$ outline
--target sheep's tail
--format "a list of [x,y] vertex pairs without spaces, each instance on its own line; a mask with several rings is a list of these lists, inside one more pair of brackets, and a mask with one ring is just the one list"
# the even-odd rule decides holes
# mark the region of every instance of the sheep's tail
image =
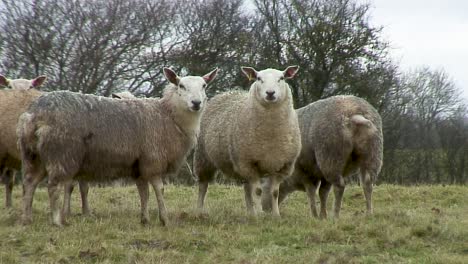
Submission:
[[33,121],[33,114],[26,112],[20,116],[17,128],[18,141],[17,143],[19,148],[21,152],[22,159],[31,160],[36,152],[36,141],[37,139],[35,135],[36,127]]
[[[374,148],[373,144],[373,140],[367,141],[371,138],[375,137],[378,130],[372,121],[371,121],[360,114],[356,114],[350,117],[351,122],[354,126],[353,132],[353,136],[355,143],[355,148],[357,148],[359,152],[363,152],[369,154],[369,148],[372,149]],[[366,171],[364,175],[364,181],[374,181],[374,175]]]
[[357,114],[350,117],[351,121],[356,125],[371,127],[373,126],[373,125],[371,121],[367,119],[363,116],[359,114]]

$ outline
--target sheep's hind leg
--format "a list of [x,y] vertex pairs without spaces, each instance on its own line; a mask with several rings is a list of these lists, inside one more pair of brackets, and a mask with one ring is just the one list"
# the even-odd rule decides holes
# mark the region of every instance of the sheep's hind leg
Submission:
[[151,179],[150,182],[152,185],[155,192],[158,204],[159,212],[159,218],[163,226],[167,226],[169,223],[168,217],[163,195],[164,191],[164,188],[162,178],[158,176]]
[[332,185],[324,179],[322,179],[320,185],[319,191],[320,203],[320,218],[322,219],[326,219],[327,217],[327,202],[329,193],[331,189]]
[[26,161],[23,165],[23,204],[22,225],[32,224],[32,211],[33,197],[36,189],[41,180],[45,178],[46,174],[44,168],[35,168]]
[[373,212],[372,199],[372,193],[373,189],[371,175],[366,171],[361,171],[360,175],[361,185],[362,185],[366,201],[367,213],[369,215],[371,215]]
[[141,208],[141,224],[145,225],[149,223],[149,218],[148,205],[147,207],[149,197],[149,193],[148,182],[140,178],[136,180],[136,183],[138,191],[140,196]]
[[3,172],[3,175],[5,183],[5,196],[6,194],[5,201],[5,207],[7,208],[11,208],[12,206],[12,194],[15,175],[15,171],[6,168]]
[[82,214],[88,216],[91,214],[89,207],[88,199],[89,185],[87,182],[83,181],[79,181],[79,185],[81,198],[82,206]]
[[49,200],[50,204],[50,208],[52,216],[52,223],[55,225],[60,227],[64,224],[63,213],[58,204],[59,196],[59,177],[53,175],[49,175],[48,188]]
[[317,218],[318,216],[316,205],[316,201],[315,197],[316,197],[317,184],[311,183],[312,182],[307,182],[303,184],[308,197],[311,213],[313,217]]

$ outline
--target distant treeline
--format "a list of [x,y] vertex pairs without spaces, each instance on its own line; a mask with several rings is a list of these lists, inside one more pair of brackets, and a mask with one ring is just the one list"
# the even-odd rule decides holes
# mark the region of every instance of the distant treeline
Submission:
[[[383,39],[383,28],[369,23],[370,5],[357,0],[176,0],[172,1],[154,0],[84,0],[80,1],[58,0],[0,0],[0,73],[11,78],[30,78],[44,74],[49,78],[45,90],[68,90],[107,96],[116,91],[128,90],[139,96],[160,96],[165,83],[162,74],[162,67],[171,66],[179,72],[200,75],[218,66],[222,71],[209,91],[210,95],[232,89],[248,89],[249,83],[240,72],[240,65],[252,66],[258,69],[270,67],[282,69],[289,65],[300,65],[298,77],[290,82],[297,108],[323,98],[339,94],[353,94],[364,98],[378,109],[384,121],[384,165],[378,181],[403,184],[426,183],[452,183],[463,184],[468,182],[468,117],[466,103],[462,102],[459,89],[444,69],[433,69],[423,65],[409,72],[402,72],[397,64],[389,57],[390,43]],[[191,177],[183,172],[175,182],[190,183]]]

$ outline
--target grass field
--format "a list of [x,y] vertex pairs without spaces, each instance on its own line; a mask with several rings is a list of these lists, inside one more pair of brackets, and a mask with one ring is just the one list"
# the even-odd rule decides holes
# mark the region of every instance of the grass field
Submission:
[[[36,192],[33,214],[34,223],[30,226],[23,226],[17,223],[20,213],[21,188],[16,188],[14,195],[14,210],[0,210],[0,263],[245,263],[468,263],[468,186],[433,186],[405,187],[389,185],[376,186],[374,193],[375,212],[373,216],[366,216],[362,190],[357,186],[350,186],[345,192],[342,215],[339,220],[316,220],[310,217],[305,193],[296,192],[280,207],[282,219],[273,219],[268,215],[263,215],[256,219],[249,218],[245,210],[243,195],[241,187],[217,185],[210,186],[207,198],[208,216],[198,217],[193,209],[196,192],[194,187],[166,186],[165,198],[170,214],[171,226],[161,227],[155,211],[156,203],[153,192],[150,200],[151,212],[151,225],[142,227],[139,222],[139,200],[136,187],[94,188],[90,189],[90,203],[93,209],[93,216],[87,217],[80,216],[80,202],[77,191],[73,194],[72,215],[68,220],[69,226],[58,228],[51,225],[48,216],[48,202],[47,189],[41,188]],[[0,192],[0,203],[4,205],[4,188]],[[331,197],[329,207],[333,201]]]

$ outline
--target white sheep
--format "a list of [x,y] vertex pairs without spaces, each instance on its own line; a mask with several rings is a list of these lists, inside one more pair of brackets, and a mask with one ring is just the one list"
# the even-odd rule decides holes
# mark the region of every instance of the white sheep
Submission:
[[21,170],[21,165],[20,154],[17,145],[16,128],[19,116],[24,112],[32,101],[42,94],[40,91],[30,88],[37,88],[45,82],[46,78],[44,75],[31,80],[23,79],[8,79],[0,74],[0,86],[6,87],[12,89],[6,89],[0,90],[0,173],[0,177],[5,184],[5,207],[9,209],[12,205],[12,193],[14,181],[15,170]]
[[195,76],[179,77],[171,70],[165,67],[164,74],[170,83],[165,89],[163,99],[153,99],[118,100],[70,92],[52,92],[42,96],[31,105],[28,111],[21,116],[18,127],[19,142],[24,169],[23,224],[32,223],[32,204],[34,191],[40,181],[47,175],[50,205],[54,225],[62,226],[64,219],[58,205],[58,183],[70,183],[74,179],[86,181],[108,182],[120,178],[131,178],[135,180],[141,200],[141,221],[144,225],[149,222],[148,204],[148,182],[153,186],[158,204],[160,221],[164,225],[169,224],[163,195],[163,177],[168,174],[176,173],[188,153],[195,145],[199,128],[201,114],[206,100],[205,88],[216,76],[218,68],[202,77]]
[[[359,172],[366,200],[367,213],[371,214],[373,210],[372,203],[372,185],[380,171],[382,165],[383,149],[382,120],[376,109],[363,99],[353,96],[336,96],[317,101],[297,110],[302,139],[302,151],[297,161],[293,175],[281,183],[279,190],[279,202],[283,201],[288,194],[296,190],[307,191],[312,216],[318,217],[315,202],[316,190],[320,183],[319,194],[321,203],[320,218],[327,218],[326,208],[328,193],[333,185],[335,196],[334,217],[339,217],[343,194],[345,187],[344,178]],[[263,208],[268,211],[270,207],[267,197],[263,201]]]
[[249,92],[229,92],[218,95],[210,100],[202,117],[200,137],[194,155],[194,173],[199,182],[198,210],[204,211],[204,201],[208,185],[218,170],[222,171],[225,175],[243,180],[247,211],[254,216],[261,210],[260,200],[262,191],[260,184],[260,178],[269,177],[269,185],[264,194],[272,197],[271,201],[274,215],[280,216],[277,200],[279,183],[291,174],[294,167],[294,163],[299,154],[301,146],[300,134],[296,112],[294,111],[291,90],[285,80],[293,78],[298,70],[298,66],[292,66],[284,70],[268,69],[257,72],[254,68],[242,67],[243,73],[251,80],[255,80],[251,86]]

